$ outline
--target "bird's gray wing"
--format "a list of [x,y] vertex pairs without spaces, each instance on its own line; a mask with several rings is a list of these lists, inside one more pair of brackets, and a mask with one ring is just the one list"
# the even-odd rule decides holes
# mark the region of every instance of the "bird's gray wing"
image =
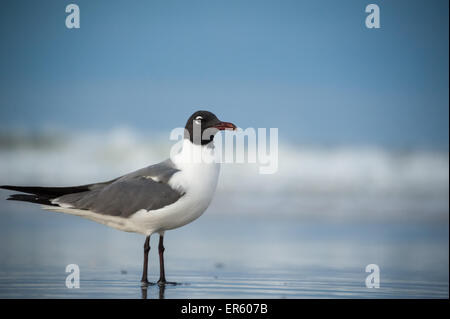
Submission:
[[94,187],[89,191],[65,195],[54,200],[54,203],[72,208],[92,211],[96,213],[127,218],[136,212],[142,209],[149,210],[155,210],[171,204],[175,202],[184,195],[184,191],[177,189],[173,189],[168,183],[173,174],[179,171],[173,165],[169,160],[164,162],[151,166],[142,169],[124,176],[104,186]]
[[119,180],[129,179],[134,177],[145,176],[150,178],[158,182],[165,183],[167,184],[172,175],[179,171],[170,159],[168,159],[160,163],[149,166],[128,174],[119,178]]

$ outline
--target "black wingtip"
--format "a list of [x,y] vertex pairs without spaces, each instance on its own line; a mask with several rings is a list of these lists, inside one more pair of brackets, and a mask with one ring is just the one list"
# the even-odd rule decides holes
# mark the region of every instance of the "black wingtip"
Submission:
[[41,196],[41,197],[54,198],[69,194],[74,193],[89,191],[89,185],[76,186],[68,187],[51,187],[29,186],[22,186],[2,185],[0,188],[30,194]]
[[51,199],[34,195],[18,194],[14,194],[7,198],[7,200],[16,201],[29,202],[37,204],[41,204],[45,205],[56,206],[58,206],[52,203],[51,204]]
[[3,189],[17,191],[22,191],[22,189],[26,189],[31,187],[14,186],[12,185],[2,185],[1,184],[0,189]]

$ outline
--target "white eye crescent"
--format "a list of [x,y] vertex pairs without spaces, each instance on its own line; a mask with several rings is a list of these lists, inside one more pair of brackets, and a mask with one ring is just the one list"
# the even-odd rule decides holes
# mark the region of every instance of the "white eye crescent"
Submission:
[[202,118],[203,120],[202,116],[197,116],[195,119],[195,123],[198,125],[202,124],[201,123]]

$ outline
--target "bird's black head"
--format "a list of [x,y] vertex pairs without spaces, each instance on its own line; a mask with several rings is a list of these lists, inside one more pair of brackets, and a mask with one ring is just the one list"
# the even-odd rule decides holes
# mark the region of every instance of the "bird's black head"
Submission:
[[214,139],[214,135],[220,130],[230,129],[235,131],[236,127],[233,123],[220,121],[214,114],[208,111],[198,111],[191,115],[186,124],[185,129],[185,133],[184,138],[190,139],[191,143],[204,145],[210,143]]

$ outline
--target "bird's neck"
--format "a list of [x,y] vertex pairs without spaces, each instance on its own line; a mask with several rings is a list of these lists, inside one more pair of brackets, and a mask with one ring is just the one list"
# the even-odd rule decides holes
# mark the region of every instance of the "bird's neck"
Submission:
[[171,158],[174,163],[179,164],[208,164],[215,163],[215,157],[214,146],[213,141],[205,145],[200,145],[192,143],[189,139],[184,139],[182,143],[182,147],[180,152],[176,154]]

